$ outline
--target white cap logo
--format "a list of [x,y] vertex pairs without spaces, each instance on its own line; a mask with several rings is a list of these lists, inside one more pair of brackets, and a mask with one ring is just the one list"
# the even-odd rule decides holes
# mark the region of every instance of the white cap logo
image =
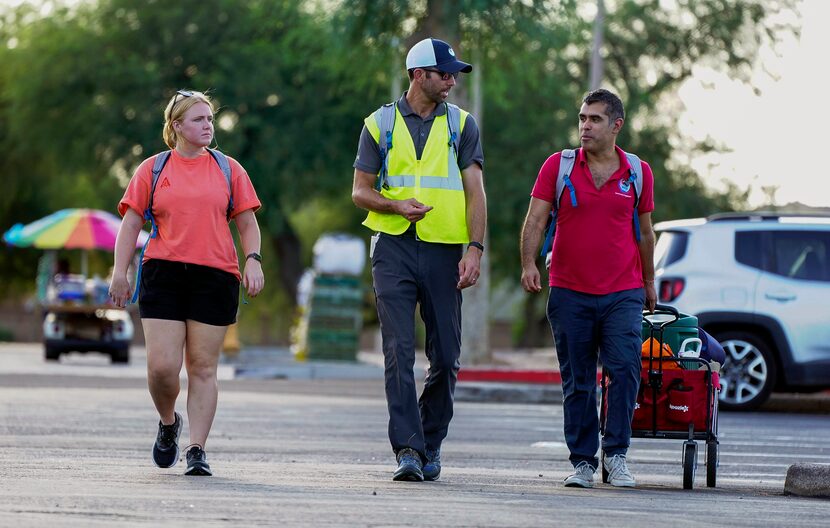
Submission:
[[450,56],[455,57],[455,55],[454,51],[450,46],[448,49],[448,54],[449,52]]

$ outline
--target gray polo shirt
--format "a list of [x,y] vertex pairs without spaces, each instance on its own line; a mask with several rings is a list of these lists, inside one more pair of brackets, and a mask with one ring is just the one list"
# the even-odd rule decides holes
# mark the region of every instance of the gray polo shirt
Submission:
[[[445,104],[438,104],[430,116],[424,119],[411,108],[406,99],[406,91],[396,103],[409,131],[415,146],[416,156],[420,160],[435,117],[447,114]],[[471,114],[466,118],[460,139],[458,158],[459,169],[463,170],[475,162],[482,168],[484,162],[479,129],[475,120]],[[380,149],[377,143],[364,125],[361,133],[357,155],[353,168],[372,174],[379,174],[381,167]]]

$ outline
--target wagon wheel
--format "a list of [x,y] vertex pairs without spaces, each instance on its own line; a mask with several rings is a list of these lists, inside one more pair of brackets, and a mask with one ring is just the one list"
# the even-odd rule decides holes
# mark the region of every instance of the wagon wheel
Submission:
[[716,482],[717,468],[719,464],[719,446],[717,440],[711,440],[707,442],[706,465],[706,477],[707,487],[716,487]]
[[691,489],[693,488],[697,462],[697,443],[693,441],[686,441],[683,445],[683,489]]

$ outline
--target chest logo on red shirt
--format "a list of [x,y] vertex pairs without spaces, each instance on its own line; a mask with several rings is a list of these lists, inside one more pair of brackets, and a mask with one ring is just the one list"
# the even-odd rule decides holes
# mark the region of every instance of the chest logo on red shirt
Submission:
[[630,189],[631,185],[628,179],[620,179],[619,182],[619,188],[622,193],[628,193]]
[[171,185],[167,177],[165,177],[162,182],[160,186],[161,188],[170,187]]

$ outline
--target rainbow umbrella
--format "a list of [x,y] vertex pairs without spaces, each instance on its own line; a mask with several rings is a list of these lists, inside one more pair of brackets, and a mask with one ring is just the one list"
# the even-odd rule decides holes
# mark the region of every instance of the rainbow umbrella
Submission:
[[[67,249],[82,249],[81,267],[83,276],[87,276],[87,250],[97,249],[110,251],[114,250],[116,237],[121,221],[116,215],[105,211],[89,209],[63,209],[27,225],[16,224],[3,234],[3,240],[7,245],[19,247],[31,247],[48,250]],[[150,235],[142,229],[136,243],[136,247],[142,246]]]
[[[8,245],[20,247],[32,247],[42,249],[79,249],[90,250],[95,249],[113,251],[116,237],[121,221],[117,216],[106,211],[89,209],[63,209],[27,225],[17,224],[4,233],[3,239]],[[146,232],[141,230],[135,247],[141,247],[150,235]]]

